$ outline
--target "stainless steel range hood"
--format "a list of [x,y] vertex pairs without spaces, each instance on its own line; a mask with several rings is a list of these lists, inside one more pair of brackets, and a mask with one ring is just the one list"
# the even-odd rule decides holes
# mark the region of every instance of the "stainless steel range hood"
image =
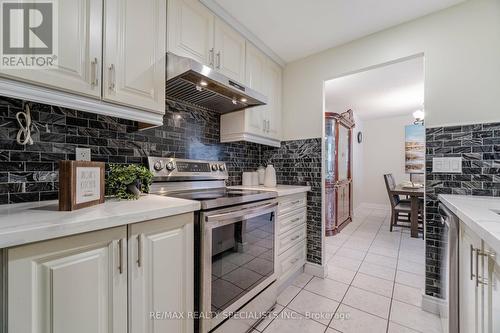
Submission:
[[167,53],[167,71],[166,98],[211,110],[220,113],[227,113],[266,104],[267,102],[267,97],[229,78],[210,67],[199,63],[189,58],[178,56],[172,53]]

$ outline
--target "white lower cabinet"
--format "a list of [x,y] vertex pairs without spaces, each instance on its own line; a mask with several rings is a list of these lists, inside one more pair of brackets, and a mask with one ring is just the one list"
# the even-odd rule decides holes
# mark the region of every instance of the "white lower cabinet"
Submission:
[[194,321],[183,316],[194,310],[193,217],[191,213],[151,221],[21,246],[6,250],[4,267],[6,271],[7,307],[8,319],[7,332],[12,333],[153,333],[168,332],[193,333]]
[[307,223],[306,214],[307,210],[306,205],[306,193],[299,193],[278,198],[277,236],[278,240],[277,250],[278,256],[278,288],[283,288],[290,278],[302,268],[306,261],[306,227]]
[[459,286],[460,328],[461,332],[474,333],[500,333],[500,260],[494,251],[477,235],[461,222],[460,231],[460,241]]
[[31,333],[67,332],[76,333],[122,333],[127,331],[127,297],[126,226],[17,247],[7,250],[8,320],[8,332]]
[[500,333],[500,259],[499,254],[497,254],[485,243],[485,253],[486,255],[484,259],[486,284],[484,286],[484,296],[485,298],[484,303],[486,306],[484,313],[484,332]]
[[459,324],[463,332],[468,332],[473,333],[482,332],[481,327],[480,315],[481,305],[481,289],[476,287],[475,272],[476,259],[475,254],[476,249],[481,249],[481,239],[470,230],[466,226],[462,224],[460,230],[459,261],[459,289],[460,291],[459,296],[460,320]]
[[[129,320],[130,333],[194,332],[193,320],[184,319],[179,315],[186,315],[194,308],[194,275],[193,230],[192,215],[184,215],[173,218],[168,218],[130,225],[128,234],[129,252],[128,258],[129,266],[130,315]],[[173,313],[173,318],[161,318],[167,313]],[[160,317],[152,319],[153,313],[161,313]]]

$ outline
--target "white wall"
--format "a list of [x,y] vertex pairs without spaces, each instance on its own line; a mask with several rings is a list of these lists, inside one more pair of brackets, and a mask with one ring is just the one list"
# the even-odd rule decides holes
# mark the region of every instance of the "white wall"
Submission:
[[285,140],[322,137],[323,81],[413,55],[425,53],[425,96],[427,117],[426,122],[427,127],[465,123],[476,123],[500,120],[500,37],[500,0],[470,0],[462,4],[399,26],[291,63],[286,66],[284,73],[284,112],[283,127]]
[[360,145],[357,141],[357,135],[360,131],[364,134],[364,123],[354,112],[355,127],[353,130],[353,163],[352,167],[353,187],[353,209],[356,210],[360,205],[363,201],[362,192],[363,194],[364,174],[364,167],[365,169],[364,160],[364,156],[365,138],[363,138],[363,141]]
[[[389,173],[393,174],[397,183],[399,183],[405,180],[409,180],[409,176],[405,172],[405,126],[413,123],[414,118],[410,115],[394,117],[374,119],[364,121],[363,125],[364,129],[364,135],[362,155],[360,168],[363,175],[358,188],[354,187],[355,195],[358,190],[358,203],[366,204],[385,205],[390,205],[386,190],[383,175]],[[359,163],[354,159],[354,166]]]

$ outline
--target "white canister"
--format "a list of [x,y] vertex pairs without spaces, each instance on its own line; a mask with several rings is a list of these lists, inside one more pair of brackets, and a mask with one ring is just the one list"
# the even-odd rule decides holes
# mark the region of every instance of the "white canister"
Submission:
[[265,177],[265,169],[263,165],[259,166],[257,170],[259,181],[259,185],[264,185]]
[[252,186],[258,186],[259,184],[259,173],[255,171],[256,172],[252,172]]
[[251,186],[252,184],[252,172],[243,172],[242,175],[242,185],[245,186]]
[[265,177],[264,186],[269,187],[276,187],[277,183],[276,176],[276,172],[273,166],[274,165],[269,164],[266,168],[265,173]]

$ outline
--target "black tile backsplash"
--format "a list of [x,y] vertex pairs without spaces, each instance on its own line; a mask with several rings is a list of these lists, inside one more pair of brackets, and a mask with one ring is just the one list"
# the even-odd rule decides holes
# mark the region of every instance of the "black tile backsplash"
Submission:
[[[493,196],[500,197],[500,152],[500,136],[500,123],[488,123],[459,126],[430,128],[426,129],[426,263],[426,295],[441,297],[440,276],[440,251],[444,245],[441,241],[442,230],[438,208],[438,194],[474,195],[479,196]],[[432,157],[463,157],[462,174],[432,173]]]
[[306,185],[311,186],[311,190],[307,195],[307,219],[308,223],[307,228],[307,261],[321,265],[322,254],[321,249],[322,232],[321,234],[322,213],[321,204],[322,206],[321,193],[322,176],[321,167],[322,167],[321,138],[316,139],[298,140],[282,142],[281,148],[276,148],[265,146],[261,146],[261,159],[264,164],[273,164],[277,171],[277,182],[281,184],[298,185]]
[[219,142],[220,116],[214,113],[186,107],[177,103],[168,102],[163,126],[139,132],[137,122],[36,103],[31,103],[32,117],[38,129],[33,134],[34,144],[25,146],[18,145],[15,140],[18,128],[15,114],[22,110],[24,101],[0,97],[0,204],[44,200],[57,199],[58,181],[58,160],[74,159],[75,147],[86,147],[92,150],[92,160],[110,163],[147,163],[146,156],[162,156],[197,159],[223,160],[227,162],[230,178],[229,185],[241,184],[241,172],[257,168],[260,161],[260,145],[242,142],[223,144]]
[[93,161],[102,161],[108,163],[147,163],[147,156],[158,156],[210,160],[221,160],[227,163],[229,175],[228,185],[241,185],[241,172],[255,170],[261,163],[271,162],[276,164],[278,183],[298,185],[310,185],[313,191],[308,194],[308,261],[321,264],[321,139],[291,141],[283,142],[281,148],[274,148],[246,142],[220,143],[220,118],[218,114],[168,101],[163,126],[142,131],[138,131],[138,123],[130,120],[98,115],[49,105],[31,103],[32,117],[39,131],[33,133],[34,144],[26,146],[18,145],[15,140],[18,128],[15,114],[23,109],[24,101],[10,98],[0,97],[0,204],[58,199],[58,160],[75,159],[75,147],[86,147],[91,149]]

